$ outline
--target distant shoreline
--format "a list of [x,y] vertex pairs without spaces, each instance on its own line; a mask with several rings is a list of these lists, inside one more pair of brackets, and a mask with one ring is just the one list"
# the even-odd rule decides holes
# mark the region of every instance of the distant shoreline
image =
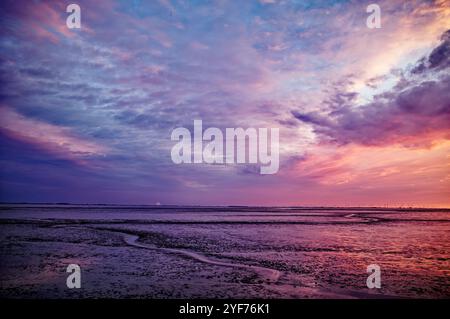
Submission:
[[95,203],[92,204],[88,203],[57,203],[59,202],[51,203],[45,202],[41,203],[31,202],[0,202],[0,206],[6,206],[10,205],[13,206],[20,205],[24,206],[28,205],[33,206],[58,206],[91,207],[117,207],[124,208],[128,207],[133,208],[180,209],[178,208],[191,209],[215,209],[219,208],[234,209],[256,209],[254,208],[269,209],[304,210],[315,210],[319,209],[324,210],[359,210],[363,209],[368,210],[383,210],[390,211],[395,210],[416,211],[420,211],[424,210],[428,211],[433,210],[440,211],[445,210],[450,212],[450,207],[423,207],[401,206],[270,206],[248,205],[174,205],[166,204],[168,205],[134,204],[117,204]]

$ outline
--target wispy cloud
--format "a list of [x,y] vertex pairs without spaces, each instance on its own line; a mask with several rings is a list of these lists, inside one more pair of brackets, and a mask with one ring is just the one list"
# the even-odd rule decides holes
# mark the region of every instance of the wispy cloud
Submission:
[[[2,164],[15,174],[2,170],[2,200],[28,200],[23,189],[38,189],[35,199],[78,201],[96,201],[89,191],[98,191],[98,201],[147,202],[205,204],[335,204],[375,202],[386,187],[381,181],[387,178],[393,201],[404,192],[404,163],[397,162],[397,156],[414,162],[413,170],[425,169],[434,162],[439,168],[425,184],[418,174],[411,183],[416,184],[417,205],[448,205],[449,194],[442,191],[442,185],[449,186],[449,180],[443,179],[447,159],[444,155],[449,135],[449,38],[441,35],[450,28],[450,10],[446,1],[379,1],[382,11],[382,29],[368,29],[365,23],[367,16],[364,3],[349,1],[223,1],[204,2],[171,0],[157,1],[77,1],[82,10],[82,27],[79,31],[66,28],[65,3],[55,1],[7,1],[0,2],[0,79]],[[191,127],[194,119],[202,119],[205,127],[280,127],[281,172],[268,178],[254,174],[251,166],[175,166],[170,159],[170,131],[177,126]],[[375,149],[382,155],[380,166],[360,166],[356,159],[371,161],[368,152]],[[55,193],[52,183],[65,186],[66,192]],[[363,179],[374,182],[363,188]],[[423,197],[424,188],[432,189]]]

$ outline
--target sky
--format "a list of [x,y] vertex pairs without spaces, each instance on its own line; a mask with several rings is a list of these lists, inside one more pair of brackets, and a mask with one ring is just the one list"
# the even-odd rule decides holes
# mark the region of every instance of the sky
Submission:
[[[293,1],[281,0],[235,1],[216,0],[206,1],[169,0],[139,1],[44,1],[2,0],[0,6],[0,202],[46,202],[193,205],[330,206],[379,206],[450,207],[450,4],[447,0],[425,1],[376,1],[381,10],[381,28],[368,28],[366,7],[374,1]],[[277,174],[261,175],[255,164],[175,164],[171,159],[171,131],[178,127],[192,128],[194,119],[201,119],[204,127],[280,128],[280,168]],[[68,29],[66,8],[72,2],[81,7],[81,29]]]

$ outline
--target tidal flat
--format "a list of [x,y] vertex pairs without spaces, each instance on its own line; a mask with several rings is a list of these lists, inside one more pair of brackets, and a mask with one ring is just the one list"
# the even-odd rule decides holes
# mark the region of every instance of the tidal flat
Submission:
[[[450,210],[435,209],[265,207],[216,207],[142,206],[2,204],[0,208],[0,297],[5,298],[278,298],[450,298]],[[69,264],[78,264],[81,270],[81,289],[70,289],[65,285],[68,274],[65,270]],[[367,265],[378,264],[381,270],[381,289],[368,289],[367,284]]]

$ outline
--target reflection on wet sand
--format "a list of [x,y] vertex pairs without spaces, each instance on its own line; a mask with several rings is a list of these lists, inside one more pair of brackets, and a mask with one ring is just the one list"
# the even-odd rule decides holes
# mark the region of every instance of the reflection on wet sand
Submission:
[[[4,205],[0,206],[2,297],[84,298],[89,297],[166,298],[326,298],[416,297],[441,298],[450,297],[450,214],[449,210],[421,209],[333,208],[189,207],[167,207],[80,205]],[[75,291],[67,289],[65,267],[70,263],[80,264],[83,275],[82,288]],[[382,273],[382,289],[367,289],[366,284],[366,266],[374,263],[380,265]]]

